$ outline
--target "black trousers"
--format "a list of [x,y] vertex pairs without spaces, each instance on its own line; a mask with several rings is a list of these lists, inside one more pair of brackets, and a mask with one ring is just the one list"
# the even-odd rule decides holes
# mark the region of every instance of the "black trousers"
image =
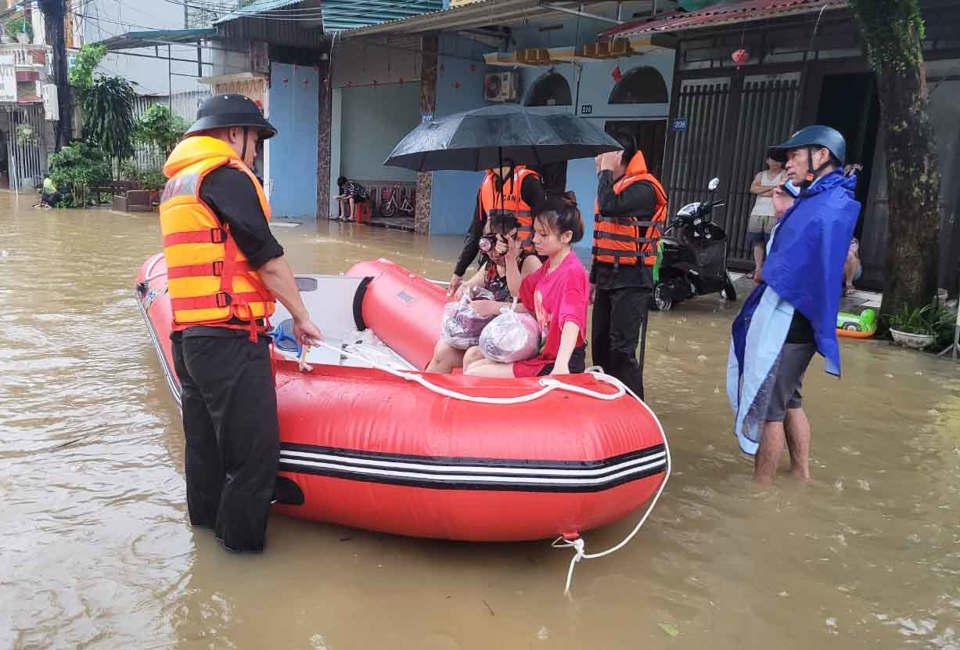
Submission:
[[188,508],[191,524],[213,528],[217,537],[230,551],[259,551],[263,549],[268,515],[274,489],[279,457],[279,438],[276,394],[267,340],[263,338],[254,343],[246,336],[229,337],[173,336],[173,353],[175,369],[180,381],[185,444],[185,468]]
[[643,369],[636,358],[640,331],[647,321],[650,293],[648,289],[636,287],[613,289],[596,289],[593,308],[591,341],[593,362],[624,383],[642,399],[644,398]]

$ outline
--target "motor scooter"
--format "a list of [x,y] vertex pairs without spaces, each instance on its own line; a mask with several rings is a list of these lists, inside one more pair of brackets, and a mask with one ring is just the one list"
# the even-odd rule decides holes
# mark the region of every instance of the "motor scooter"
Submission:
[[653,271],[655,285],[652,294],[652,306],[661,311],[669,311],[676,303],[698,296],[719,292],[726,301],[735,301],[737,296],[733,282],[726,270],[727,247],[728,239],[724,229],[712,221],[713,210],[723,206],[724,202],[711,199],[719,184],[719,178],[712,178],[708,185],[708,193],[704,200],[687,204],[680,208],[663,232],[658,244],[656,261]]

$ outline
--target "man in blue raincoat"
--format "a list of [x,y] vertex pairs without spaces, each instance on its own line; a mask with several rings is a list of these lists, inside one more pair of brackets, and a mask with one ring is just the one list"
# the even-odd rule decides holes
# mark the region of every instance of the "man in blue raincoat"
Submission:
[[839,349],[835,330],[848,247],[861,209],[854,197],[855,177],[842,174],[846,146],[842,134],[827,126],[814,125],[802,129],[772,150],[784,162],[788,178],[802,189],[799,196],[774,229],[759,284],[746,301],[733,326],[727,381],[727,394],[736,415],[735,430],[742,451],[755,456],[754,481],[764,486],[772,483],[785,446],[789,449],[792,475],[809,479],[810,424],[802,407],[801,389],[803,376],[815,352],[822,354],[827,373],[840,376]]

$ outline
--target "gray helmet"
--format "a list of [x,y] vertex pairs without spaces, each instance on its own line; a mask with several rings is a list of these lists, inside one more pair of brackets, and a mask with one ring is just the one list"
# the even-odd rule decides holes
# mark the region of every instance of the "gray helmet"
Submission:
[[822,147],[828,149],[841,165],[845,163],[846,144],[843,135],[834,128],[823,125],[811,125],[798,130],[786,141],[770,148],[769,152],[772,158],[785,163],[788,150],[808,147]]
[[196,120],[187,131],[185,135],[192,135],[196,133],[218,128],[239,127],[255,128],[263,139],[275,136],[277,132],[276,128],[265,119],[261,110],[254,101],[244,95],[236,94],[225,94],[211,97],[205,100],[199,108]]

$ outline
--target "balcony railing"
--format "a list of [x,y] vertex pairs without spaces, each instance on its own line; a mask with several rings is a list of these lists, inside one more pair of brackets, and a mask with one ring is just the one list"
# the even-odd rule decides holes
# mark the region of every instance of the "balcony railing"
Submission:
[[42,101],[42,87],[50,77],[49,63],[51,59],[51,50],[48,46],[22,43],[0,43],[0,103],[34,103]]

